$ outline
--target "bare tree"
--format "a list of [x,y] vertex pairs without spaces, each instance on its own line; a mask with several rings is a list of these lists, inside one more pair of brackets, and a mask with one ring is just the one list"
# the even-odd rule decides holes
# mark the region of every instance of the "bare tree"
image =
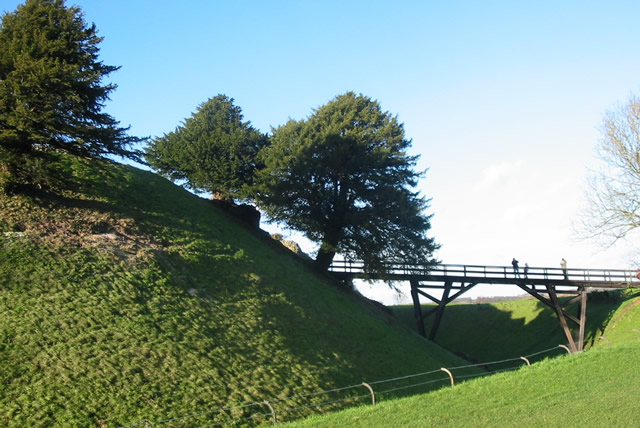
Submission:
[[579,227],[580,235],[587,238],[598,238],[610,246],[620,239],[626,237],[640,227],[640,98],[633,93],[625,104],[620,104],[605,113],[601,130],[602,134],[598,147],[598,156],[602,162],[602,168],[596,171],[590,171],[587,193],[587,205],[584,210]]

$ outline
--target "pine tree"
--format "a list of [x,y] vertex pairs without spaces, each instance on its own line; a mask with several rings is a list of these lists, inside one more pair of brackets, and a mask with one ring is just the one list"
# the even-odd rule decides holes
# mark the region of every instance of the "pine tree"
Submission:
[[16,162],[49,152],[66,152],[76,155],[95,158],[115,155],[138,160],[141,152],[128,149],[133,144],[143,140],[128,135],[115,119],[102,111],[110,93],[117,87],[113,84],[102,84],[102,79],[119,68],[103,64],[98,57],[100,43],[103,39],[98,36],[95,25],[88,26],[79,7],[66,7],[63,0],[28,0],[12,13],[4,14],[0,28],[0,152],[6,169],[17,171],[21,168]]
[[263,153],[266,167],[259,172],[256,198],[259,205],[272,220],[285,223],[291,228],[302,232],[311,240],[321,244],[315,261],[320,270],[327,270],[337,252],[348,258],[363,260],[367,271],[385,271],[385,262],[413,262],[427,265],[433,262],[432,254],[438,246],[427,234],[430,227],[430,217],[424,213],[429,203],[412,189],[422,174],[413,170],[418,157],[406,154],[411,142],[405,138],[403,125],[387,112],[383,112],[378,102],[367,97],[348,92],[316,110],[308,119],[299,121],[292,120],[275,130],[271,145]]
[[149,164],[160,173],[174,180],[183,181],[186,186],[196,191],[210,192],[214,197],[227,201],[232,201],[236,198],[246,198],[258,165],[257,160],[258,152],[268,144],[268,137],[251,126],[250,122],[244,122],[241,109],[233,104],[233,99],[223,95],[218,95],[201,104],[196,111],[171,133],[155,139],[151,142],[146,151],[146,158]]

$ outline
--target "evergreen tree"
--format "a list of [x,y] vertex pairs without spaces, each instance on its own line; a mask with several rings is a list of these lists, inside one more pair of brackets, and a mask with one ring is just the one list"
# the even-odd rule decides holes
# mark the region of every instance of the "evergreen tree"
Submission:
[[268,144],[268,137],[251,126],[250,122],[243,122],[242,110],[233,104],[233,99],[222,94],[208,100],[199,106],[196,112],[174,131],[152,141],[146,151],[146,159],[155,170],[173,180],[184,180],[187,187],[197,191],[210,192],[215,198],[230,201],[236,198],[248,197],[248,190],[253,182],[255,171],[258,167],[257,156],[260,150]]
[[100,41],[95,25],[88,26],[79,7],[66,7],[63,0],[28,0],[14,12],[3,15],[0,27],[0,154],[6,170],[20,170],[19,161],[46,152],[65,152],[88,157],[102,157],[112,154],[138,160],[140,152],[128,149],[130,145],[142,139],[125,135],[128,128],[121,128],[115,119],[102,111],[110,93],[117,87],[112,84],[102,85],[102,79],[119,68],[103,64],[98,58]]
[[432,254],[438,245],[426,235],[430,227],[430,217],[424,214],[429,202],[412,190],[421,174],[413,170],[418,157],[406,154],[411,142],[405,138],[403,125],[368,97],[348,92],[316,110],[308,119],[300,121],[292,120],[275,130],[271,145],[263,153],[265,168],[259,172],[258,202],[272,220],[285,223],[291,228],[302,232],[310,239],[321,244],[315,261],[320,270],[327,270],[337,252],[348,258],[363,260],[368,271],[385,271],[385,262],[410,262],[428,264],[433,262]]

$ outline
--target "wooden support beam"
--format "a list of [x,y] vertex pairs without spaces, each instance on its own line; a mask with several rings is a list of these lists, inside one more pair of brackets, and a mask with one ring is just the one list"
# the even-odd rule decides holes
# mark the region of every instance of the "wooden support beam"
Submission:
[[419,334],[426,338],[426,334],[424,326],[424,318],[421,311],[421,307],[418,294],[418,289],[419,281],[411,279],[410,281],[411,287],[411,294],[414,306],[414,314],[416,321]]
[[556,293],[550,282],[546,284],[547,291],[550,297],[559,320],[562,328],[568,340],[571,352],[576,352],[577,348],[571,332],[569,328],[565,317],[565,313],[562,309],[557,297]]
[[587,301],[588,295],[587,293],[583,288],[580,298],[579,317],[580,321],[579,330],[578,347],[578,351],[582,351],[584,348],[584,339],[586,323],[587,316],[586,312],[587,308]]
[[447,304],[453,301],[472,288],[478,284],[476,283],[471,283],[466,286],[463,283],[461,289],[456,293],[448,298]]
[[522,282],[519,282],[515,284],[540,301],[548,306],[556,312],[559,308],[564,316],[566,318],[572,321],[579,326],[580,322],[578,318],[568,313],[562,309],[568,303],[560,304],[559,302],[557,308],[553,301],[546,298],[540,294],[536,289],[528,288],[526,284]]
[[417,293],[427,298],[435,303],[439,305],[441,302],[441,301],[425,292],[419,289],[417,289]]
[[530,288],[526,286],[528,285],[523,281],[517,281],[516,285],[543,303],[552,308],[554,308],[553,304],[551,301],[540,294],[534,288]]
[[444,287],[444,292],[440,303],[437,310],[435,319],[429,336],[429,340],[434,341],[435,337],[445,309],[448,299],[452,284],[451,281],[446,281]]
[[[581,298],[582,291],[580,291],[578,295],[575,297],[563,303],[562,306],[563,308],[569,306],[574,303],[578,302],[582,299]],[[579,319],[579,314],[578,317]]]

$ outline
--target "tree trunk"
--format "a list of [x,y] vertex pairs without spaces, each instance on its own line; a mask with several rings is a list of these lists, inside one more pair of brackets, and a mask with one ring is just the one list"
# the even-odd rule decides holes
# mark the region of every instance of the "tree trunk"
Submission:
[[323,244],[317,254],[315,261],[315,265],[318,270],[324,272],[328,271],[328,269],[332,262],[335,255],[335,251],[327,250]]

